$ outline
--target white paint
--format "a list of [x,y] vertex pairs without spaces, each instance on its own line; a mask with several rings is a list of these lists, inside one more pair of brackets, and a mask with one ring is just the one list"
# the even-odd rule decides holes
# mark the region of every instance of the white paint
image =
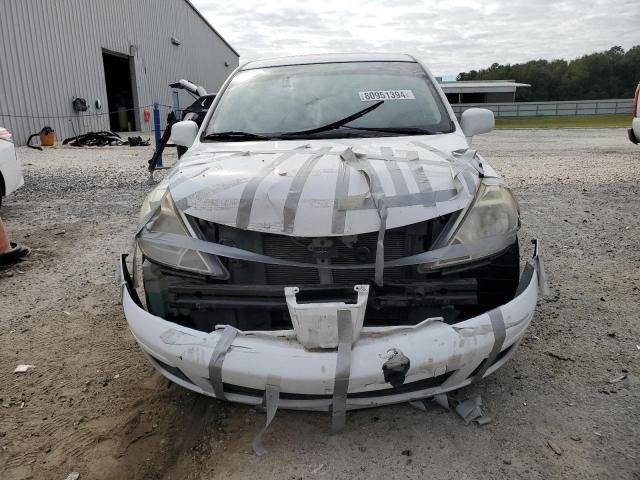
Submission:
[[0,139],[0,175],[4,183],[5,189],[4,194],[8,195],[12,193],[23,185],[24,181],[21,170],[19,161],[16,155],[14,144],[11,141]]
[[[391,387],[384,380],[382,368],[387,352],[393,348],[401,350],[412,362],[405,382],[415,382],[453,371],[444,385],[415,392],[384,396],[366,396],[348,399],[347,408],[352,409],[409,401],[460,388],[470,383],[469,374],[486,358],[492,347],[494,339],[489,315],[483,314],[452,326],[437,321],[426,321],[414,327],[363,328],[359,340],[354,343],[352,351],[349,393],[385,390]],[[263,391],[270,375],[279,375],[282,392],[316,395],[332,395],[337,355],[336,350],[308,351],[293,337],[293,332],[262,332],[259,336],[242,331],[235,340],[225,358],[222,370],[222,379],[226,383]],[[208,334],[178,325],[151,314],[136,305],[123,284],[123,307],[130,329],[143,351],[168,365],[179,368],[191,381],[187,382],[161,369],[163,375],[184,387],[205,395],[214,396],[209,380],[208,364],[221,330]],[[501,307],[506,327],[505,349],[521,340],[532,317],[538,294],[538,277],[537,272],[520,295]],[[282,400],[280,408],[327,410],[332,400],[312,399],[308,400]],[[258,405],[263,399],[247,395],[227,394],[228,400]],[[496,370],[510,357],[511,353],[488,370],[487,375]]]

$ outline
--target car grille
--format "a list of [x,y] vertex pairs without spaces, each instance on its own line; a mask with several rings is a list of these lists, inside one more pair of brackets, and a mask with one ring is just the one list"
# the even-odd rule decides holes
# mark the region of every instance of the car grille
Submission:
[[[307,246],[293,237],[270,234],[261,234],[263,253],[271,257],[313,264],[316,263],[313,253]],[[275,265],[265,265],[267,283],[272,285],[297,284],[307,285],[320,283],[320,275],[317,268],[305,268]],[[332,259],[331,263],[337,265],[358,265],[362,263],[374,263],[378,233],[372,232],[358,236],[358,247],[369,250],[368,261],[360,262],[355,256],[355,248],[350,248],[338,239],[335,243],[337,257]],[[402,228],[386,232],[384,244],[385,248],[385,260],[389,261],[400,258],[406,255],[407,242],[406,233]],[[365,284],[370,282],[374,275],[374,268],[356,269],[332,270],[332,279],[334,284]],[[387,268],[385,272],[385,279],[391,281],[400,279],[405,268]]]

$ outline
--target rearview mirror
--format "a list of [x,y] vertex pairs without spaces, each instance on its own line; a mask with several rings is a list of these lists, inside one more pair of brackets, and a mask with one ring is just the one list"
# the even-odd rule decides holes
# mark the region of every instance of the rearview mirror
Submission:
[[188,148],[191,147],[197,136],[199,129],[198,125],[193,120],[186,120],[175,123],[172,127],[171,132],[171,139],[174,144]]
[[467,138],[470,138],[476,135],[490,132],[495,127],[495,120],[493,112],[491,110],[479,108],[469,108],[462,113],[460,123],[462,130]]

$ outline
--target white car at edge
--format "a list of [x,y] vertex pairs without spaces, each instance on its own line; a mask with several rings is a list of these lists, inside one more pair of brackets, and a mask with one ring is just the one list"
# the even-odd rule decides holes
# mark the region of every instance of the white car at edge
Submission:
[[143,303],[134,285],[137,268],[130,269],[123,254],[120,264],[123,309],[132,334],[155,368],[172,381],[201,394],[247,404],[278,403],[276,407],[339,412],[442,395],[475,382],[499,369],[514,353],[530,322],[545,279],[537,240],[524,270],[520,272],[519,209],[511,190],[484,158],[470,148],[471,138],[494,128],[493,113],[482,109],[468,109],[458,121],[438,83],[424,65],[407,54],[339,54],[292,57],[252,62],[240,66],[222,86],[201,127],[188,120],[173,125],[172,140],[189,150],[146,199],[136,235],[136,250],[142,252]]
[[4,128],[0,126],[0,204],[1,206],[3,197],[9,195],[22,186],[24,183],[19,161],[17,158],[15,149],[10,132]]
[[636,144],[640,143],[640,103],[639,99],[640,95],[640,82],[636,88],[633,103],[633,107],[632,112],[633,116],[632,121],[632,127],[628,130],[628,134],[629,138],[632,143]]

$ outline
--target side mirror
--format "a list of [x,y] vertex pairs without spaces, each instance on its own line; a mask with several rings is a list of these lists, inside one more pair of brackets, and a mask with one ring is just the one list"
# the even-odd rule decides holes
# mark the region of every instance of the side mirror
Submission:
[[175,123],[172,127],[171,132],[171,139],[174,144],[188,148],[191,147],[197,136],[199,129],[198,125],[193,120],[186,120]]
[[476,135],[490,132],[495,126],[495,120],[493,112],[491,110],[479,108],[469,108],[462,113],[460,123],[463,132],[468,139]]

